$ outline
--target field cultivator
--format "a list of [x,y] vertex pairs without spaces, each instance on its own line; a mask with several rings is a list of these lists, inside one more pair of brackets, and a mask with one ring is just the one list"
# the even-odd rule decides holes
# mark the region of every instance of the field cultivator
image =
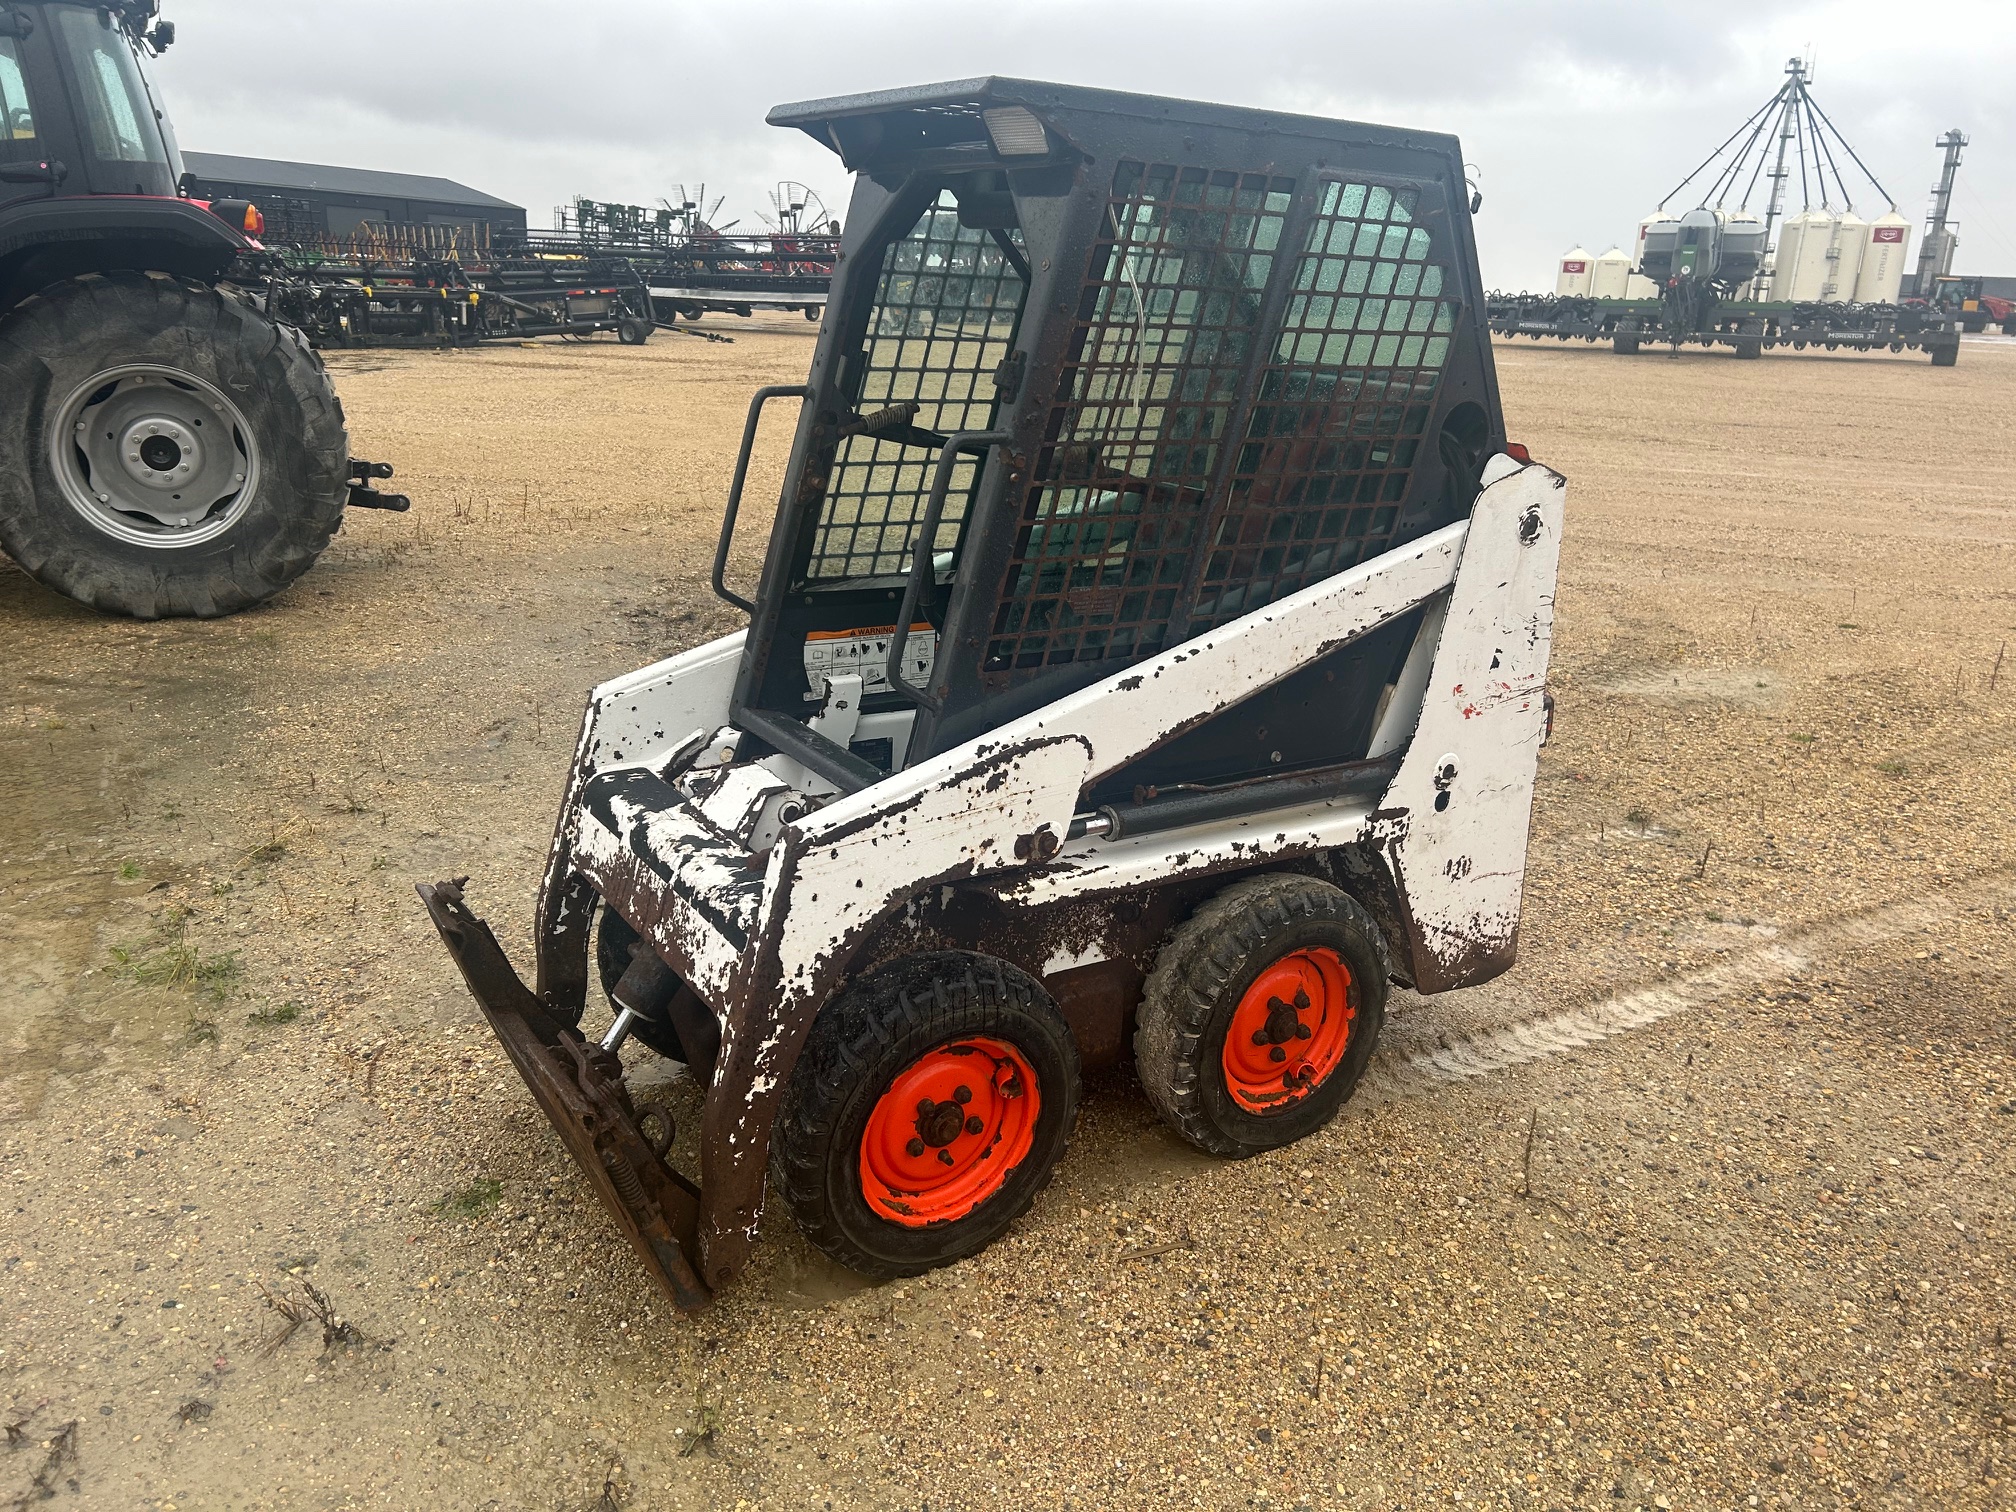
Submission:
[[1615,300],[1575,296],[1492,293],[1486,302],[1491,330],[1498,336],[1610,342],[1617,353],[1632,354],[1647,346],[1728,346],[1738,358],[1753,358],[1776,348],[1874,351],[1924,350],[1935,366],[1952,366],[1957,359],[1960,325],[1943,310],[1919,301],[1891,304],[1789,303],[1707,300],[1698,308],[1679,311],[1673,299]]
[[624,256],[540,254],[522,249],[459,245],[465,233],[453,238],[373,239],[293,247],[255,257],[241,275],[247,286],[261,290],[271,315],[302,330],[317,347],[396,346],[456,346],[558,335],[581,336],[613,331],[625,344],[643,344],[655,327],[650,295],[635,266]]

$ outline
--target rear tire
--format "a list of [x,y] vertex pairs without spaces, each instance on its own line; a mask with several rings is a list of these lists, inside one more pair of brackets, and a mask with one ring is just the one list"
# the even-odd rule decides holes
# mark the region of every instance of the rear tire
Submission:
[[777,1129],[775,1160],[781,1186],[801,1230],[814,1246],[858,1272],[881,1279],[915,1275],[972,1255],[996,1240],[1029,1208],[1063,1156],[1074,1127],[1080,1091],[1080,1058],[1069,1028],[1041,984],[1010,965],[982,956],[945,952],[907,956],[860,982],[820,1012],[793,1073]]
[[1383,934],[1358,901],[1331,884],[1300,874],[1272,874],[1236,882],[1213,897],[1173,932],[1145,986],[1135,1039],[1136,1070],[1150,1100],[1179,1135],[1207,1153],[1244,1158],[1297,1141],[1329,1123],[1355,1089],[1377,1042],[1388,990],[1389,965]]
[[[348,441],[342,410],[322,363],[300,334],[213,287],[162,273],[91,274],[48,288],[0,319],[0,397],[9,415],[0,428],[0,547],[40,582],[90,607],[140,618],[220,616],[262,603],[310,568],[339,527],[348,493]],[[186,493],[175,469],[186,458],[194,470]],[[137,458],[147,444],[159,448],[144,465]]]

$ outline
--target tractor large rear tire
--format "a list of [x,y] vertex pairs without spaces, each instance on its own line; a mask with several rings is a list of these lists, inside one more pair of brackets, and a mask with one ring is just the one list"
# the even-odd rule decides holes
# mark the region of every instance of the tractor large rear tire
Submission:
[[48,288],[0,320],[0,547],[40,582],[92,608],[144,618],[221,616],[261,603],[313,565],[340,524],[348,493],[348,442],[341,406],[320,360],[297,330],[272,322],[243,300],[202,283],[158,273],[91,274]]

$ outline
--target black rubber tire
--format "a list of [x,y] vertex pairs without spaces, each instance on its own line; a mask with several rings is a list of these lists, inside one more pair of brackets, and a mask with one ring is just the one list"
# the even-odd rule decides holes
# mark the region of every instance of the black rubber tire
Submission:
[[1761,337],[1741,336],[1734,340],[1734,355],[1739,359],[1752,360],[1761,359],[1763,348]]
[[[1197,1149],[1239,1159],[1295,1142],[1329,1123],[1355,1089],[1372,1054],[1383,1022],[1390,970],[1386,945],[1378,926],[1355,898],[1325,881],[1298,874],[1271,874],[1238,881],[1215,895],[1172,932],[1145,986],[1135,1037],[1136,1069],[1146,1094],[1171,1127]],[[1237,1105],[1226,1087],[1221,1057],[1227,1027],[1246,990],[1267,966],[1289,951],[1326,945],[1340,956],[1350,972],[1354,1027],[1342,1061],[1310,1094],[1274,1113],[1256,1114]]]
[[[596,965],[605,996],[613,1001],[615,989],[630,964],[640,940],[639,933],[607,904],[600,907],[595,940]],[[659,1055],[684,1063],[690,1058],[670,1023],[661,1023],[640,1015],[633,1023],[633,1033]]]
[[1640,348],[1640,338],[1636,335],[1617,334],[1613,338],[1613,352],[1622,355],[1636,355]]
[[652,334],[652,326],[641,319],[625,319],[618,327],[619,343],[626,345],[641,346],[647,344]]
[[[158,273],[89,274],[45,289],[0,320],[0,547],[38,581],[90,607],[140,618],[221,616],[271,598],[312,566],[340,525],[348,493],[348,440],[341,407],[322,362],[298,331],[270,320],[242,299],[202,283]],[[154,548],[124,542],[93,527],[65,499],[49,459],[44,427],[55,422],[52,410],[94,373],[132,363],[153,363],[188,371],[234,396],[259,443],[263,475],[250,508],[226,533],[187,548]]]
[[1932,366],[1949,367],[1957,366],[1959,349],[1957,343],[1942,345],[1931,349],[1930,360]]
[[[1078,1046],[1054,1002],[1035,979],[1005,963],[978,955],[942,951],[905,957],[851,986],[818,1014],[790,1081],[774,1144],[775,1173],[797,1223],[812,1245],[857,1272],[880,1280],[916,1275],[975,1254],[1001,1236],[1046,1187],[1072,1136],[1082,1086]],[[875,1214],[862,1193],[859,1151],[870,1113],[894,1078],[928,1052],[952,1039],[979,1033],[1015,1045],[1036,1075],[1041,1104],[1030,1152],[995,1193],[964,1218],[926,1227],[908,1227]]]

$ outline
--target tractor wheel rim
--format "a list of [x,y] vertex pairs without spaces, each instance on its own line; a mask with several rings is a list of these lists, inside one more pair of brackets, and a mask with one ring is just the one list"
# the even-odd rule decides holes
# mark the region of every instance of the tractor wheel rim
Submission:
[[1350,1044],[1355,1011],[1350,970],[1337,953],[1324,947],[1294,951],[1268,964],[1244,993],[1227,1026],[1220,1058],[1228,1093],[1240,1108],[1254,1114],[1275,1114],[1303,1100],[1320,1088],[1342,1061]]
[[869,1115],[860,1146],[860,1182],[871,1212],[905,1227],[921,1227],[963,1219],[997,1193],[1031,1150],[1041,1105],[1039,1080],[1019,1049],[997,1038],[967,1036],[952,1040],[925,1053],[893,1078]]
[[106,369],[77,386],[57,409],[50,435],[50,462],[66,500],[98,531],[129,544],[158,549],[180,549],[207,542],[230,530],[248,510],[260,483],[260,458],[250,425],[238,405],[209,381],[177,368],[140,364]]

